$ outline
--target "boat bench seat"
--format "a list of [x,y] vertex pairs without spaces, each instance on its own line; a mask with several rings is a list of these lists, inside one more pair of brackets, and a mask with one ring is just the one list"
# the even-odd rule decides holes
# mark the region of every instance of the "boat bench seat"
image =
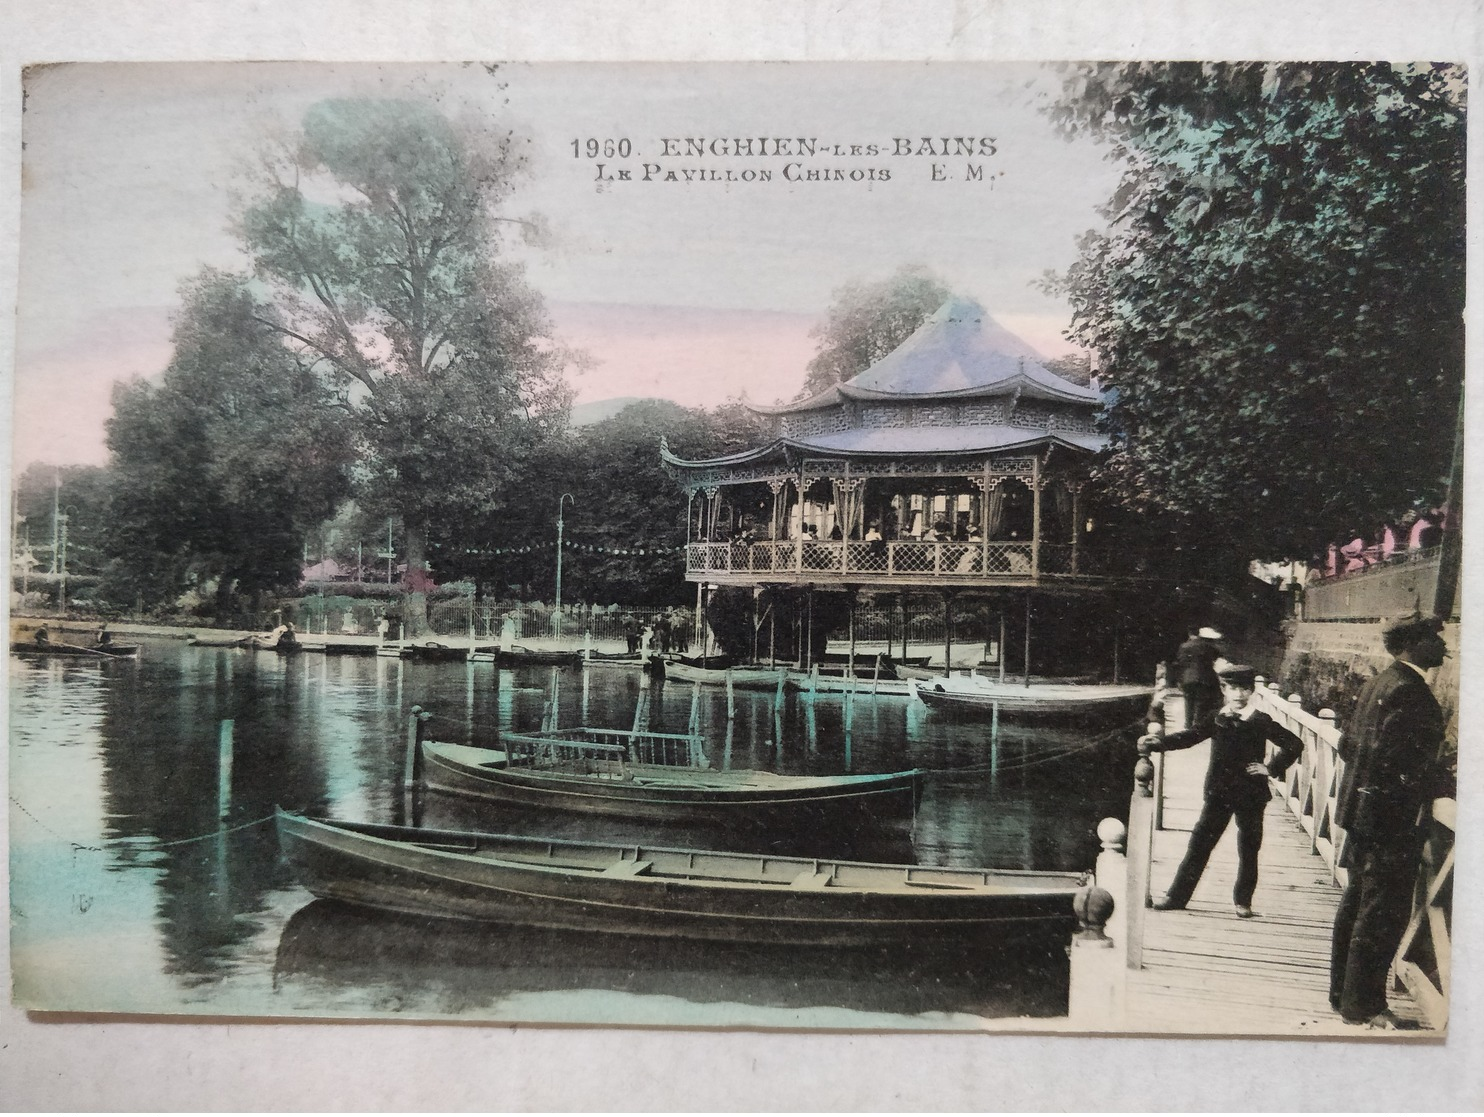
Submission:
[[653,862],[646,860],[638,860],[622,859],[609,865],[603,872],[604,876],[615,876],[630,877],[642,874],[652,867]]
[[791,887],[810,890],[822,889],[829,885],[834,875],[827,871],[817,871],[810,869],[801,874],[791,882]]

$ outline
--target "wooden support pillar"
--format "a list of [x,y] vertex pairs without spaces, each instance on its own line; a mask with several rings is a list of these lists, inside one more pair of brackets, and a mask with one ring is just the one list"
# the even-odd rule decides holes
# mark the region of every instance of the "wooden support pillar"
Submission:
[[1038,453],[1032,460],[1033,465],[1032,488],[1032,511],[1033,515],[1032,534],[1031,569],[1032,577],[1038,577],[1040,568],[1039,563],[1042,528],[1041,523],[1041,486],[1040,457]]
[[813,625],[813,610],[814,588],[811,584],[807,591],[807,611],[805,640],[808,666],[812,667],[814,662],[812,645]]
[[1082,532],[1080,508],[1080,494],[1081,484],[1077,482],[1070,482],[1072,530],[1071,535],[1071,548],[1070,571],[1072,575],[1078,574],[1079,540]]
[[856,613],[858,597],[858,590],[854,587],[848,587],[848,626],[849,640],[847,674],[853,679],[855,673],[856,627]]
[[953,601],[954,595],[952,591],[942,591],[944,611],[944,672],[945,678],[951,676],[951,655],[953,624]]
[[1032,601],[1032,594],[1027,592],[1025,599],[1025,624],[1024,647],[1024,683],[1026,687],[1030,686],[1031,633]]
[[1006,678],[1007,644],[1007,620],[1006,605],[1002,602],[999,612],[999,643],[998,650],[999,682],[1003,684]]

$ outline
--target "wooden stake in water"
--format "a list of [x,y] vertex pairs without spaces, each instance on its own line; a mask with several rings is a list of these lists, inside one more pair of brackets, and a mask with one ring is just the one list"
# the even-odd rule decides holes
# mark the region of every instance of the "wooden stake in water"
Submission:
[[735,718],[735,704],[733,684],[733,671],[731,667],[727,667],[725,676],[727,705],[727,715],[729,722]]
[[233,741],[234,723],[232,719],[224,719],[220,722],[219,733],[219,779],[218,804],[219,820],[226,821],[230,813],[233,754]]
[[701,719],[700,709],[701,691],[700,683],[696,681],[693,685],[691,710],[688,725],[688,734],[692,736],[699,736]]

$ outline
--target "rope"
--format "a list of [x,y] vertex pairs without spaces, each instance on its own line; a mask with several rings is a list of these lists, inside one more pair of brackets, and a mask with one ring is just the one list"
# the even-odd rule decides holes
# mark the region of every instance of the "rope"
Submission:
[[[154,848],[164,848],[194,843],[257,826],[274,819],[275,815],[271,814],[235,826],[219,829],[192,837],[167,841],[153,841]],[[95,852],[105,852],[105,847],[76,842],[59,833],[40,819],[11,794],[9,801],[40,827],[59,840],[65,842],[75,850],[83,850]],[[141,840],[137,835],[101,839],[107,845],[133,843]]]

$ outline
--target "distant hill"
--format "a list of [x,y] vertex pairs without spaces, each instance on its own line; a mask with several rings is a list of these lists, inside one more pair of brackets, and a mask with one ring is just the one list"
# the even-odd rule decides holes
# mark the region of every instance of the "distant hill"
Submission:
[[630,405],[655,397],[639,397],[625,396],[573,405],[569,419],[569,426],[575,428],[593,424],[612,417],[618,414]]

